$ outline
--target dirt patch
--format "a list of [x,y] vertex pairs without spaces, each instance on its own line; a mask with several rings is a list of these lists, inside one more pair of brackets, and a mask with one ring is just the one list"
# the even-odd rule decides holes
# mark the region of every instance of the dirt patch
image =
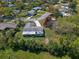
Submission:
[[44,41],[45,44],[48,44],[49,42],[49,38],[46,37]]

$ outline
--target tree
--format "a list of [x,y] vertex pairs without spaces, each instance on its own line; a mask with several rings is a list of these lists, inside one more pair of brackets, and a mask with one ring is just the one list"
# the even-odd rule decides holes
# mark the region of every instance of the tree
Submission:
[[78,12],[76,11],[76,7],[77,3],[76,0],[71,2],[70,3],[69,7],[73,9],[71,10],[74,12]]
[[13,44],[14,37],[16,33],[13,29],[7,29],[5,33],[5,34],[7,41],[6,40],[7,44],[7,47],[12,48]]
[[4,34],[0,32],[0,49],[4,50],[6,48],[7,44],[7,42],[5,41],[7,41],[6,37],[3,37],[6,35],[2,35]]
[[15,4],[18,10],[19,9],[21,10],[24,9],[24,3],[19,1],[15,2]]
[[70,49],[68,53],[70,54],[68,55],[72,57],[72,59],[78,59],[79,57],[79,36],[76,40],[75,38],[75,41],[72,42],[69,47],[70,47]]
[[0,10],[0,11],[2,14],[0,15],[11,16],[13,15],[12,10],[13,12],[14,8],[5,7],[1,7]]

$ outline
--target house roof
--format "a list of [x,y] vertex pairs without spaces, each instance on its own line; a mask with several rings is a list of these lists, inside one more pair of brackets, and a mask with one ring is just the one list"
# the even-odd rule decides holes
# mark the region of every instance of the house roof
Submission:
[[31,20],[24,26],[27,27],[42,27],[39,21],[37,20]]
[[8,7],[16,7],[16,5],[14,4],[8,4]]
[[33,16],[38,12],[36,10],[31,10],[27,12],[27,15],[29,16]]
[[24,29],[24,31],[43,31],[43,27],[26,27],[28,28]]
[[12,23],[0,23],[0,30],[3,30],[7,28],[11,28],[15,29],[17,25],[18,24]]
[[35,13],[35,10],[31,10],[27,12],[30,13],[32,14]]
[[41,10],[43,8],[41,7],[34,7],[33,10]]
[[43,29],[44,31],[43,27],[38,27],[34,24],[29,23],[25,25],[24,29],[22,34],[25,35],[35,35],[37,31],[38,32],[40,33],[38,34],[44,34]]
[[39,20],[44,20],[45,19],[53,13],[47,12],[46,13],[42,15],[42,16],[37,19]]
[[9,2],[15,2],[17,0],[2,0],[0,1]]
[[31,21],[25,25],[24,30],[25,31],[39,31],[43,30],[43,28],[39,22],[37,21]]
[[37,27],[42,27],[38,20],[36,20],[34,21]]
[[69,13],[62,12],[60,13],[64,16],[71,16],[71,14]]

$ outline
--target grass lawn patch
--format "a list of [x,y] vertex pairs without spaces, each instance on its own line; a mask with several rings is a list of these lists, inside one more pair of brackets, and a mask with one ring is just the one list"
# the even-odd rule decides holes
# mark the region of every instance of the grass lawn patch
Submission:
[[72,59],[68,56],[58,57],[51,55],[50,54],[46,52],[42,52],[38,54],[32,53],[28,51],[24,51],[20,50],[15,52],[10,49],[9,50],[3,51],[0,53],[0,59]]
[[36,18],[37,19],[45,13],[47,12],[45,11],[40,10],[36,13],[38,14],[32,18]]

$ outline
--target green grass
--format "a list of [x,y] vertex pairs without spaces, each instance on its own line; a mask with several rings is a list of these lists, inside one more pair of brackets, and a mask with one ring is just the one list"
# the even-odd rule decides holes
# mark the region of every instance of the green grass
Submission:
[[59,57],[54,56],[49,54],[50,53],[44,52],[38,54],[32,53],[28,51],[21,51],[23,50],[15,51],[15,52],[10,49],[11,50],[2,51],[0,54],[0,59],[71,59],[71,58],[67,56]]
[[21,13],[17,15],[20,17],[28,17],[26,15],[28,14],[25,12],[21,12]]
[[77,0],[77,6],[78,4],[77,9],[79,15],[79,0]]
[[36,19],[43,15],[46,11],[45,11],[39,10],[41,11],[38,11],[36,16],[32,17],[35,18],[36,18]]

